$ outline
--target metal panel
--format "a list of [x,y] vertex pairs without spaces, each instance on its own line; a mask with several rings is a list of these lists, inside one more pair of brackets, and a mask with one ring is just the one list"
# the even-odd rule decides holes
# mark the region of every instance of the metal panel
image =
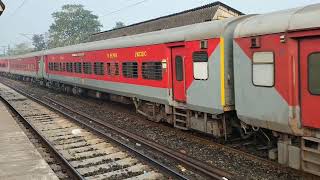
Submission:
[[72,77],[68,77],[56,75],[50,75],[50,80],[53,80],[73,85],[79,87],[81,87],[99,91],[104,92],[131,97],[136,97],[142,99],[165,104],[169,104],[169,99],[168,90],[164,88],[156,88],[136,85],[113,82],[88,79],[84,79]]
[[[206,112],[204,108],[210,109],[214,109],[219,110],[220,113],[223,109],[221,105],[221,101],[220,76],[220,46],[218,46],[209,58],[208,65],[209,72],[209,76],[207,80],[194,80],[190,87],[188,88],[187,93],[187,101],[188,105],[193,106],[203,107],[203,108],[202,112]],[[212,113],[213,111],[209,112]]]
[[291,129],[289,125],[289,105],[285,100],[274,87],[258,87],[253,85],[252,80],[252,74],[251,70],[252,66],[252,63],[250,59],[243,51],[235,41],[234,46],[234,66],[237,68],[234,68],[235,80],[235,105],[240,119],[246,123],[251,125],[270,129],[282,132],[292,133]]
[[248,37],[261,35],[268,34],[280,33],[290,31],[305,29],[317,28],[320,27],[320,21],[314,17],[318,17],[320,13],[320,4],[315,4],[307,6],[291,9],[274,12],[261,15],[257,15],[250,18],[240,23],[235,32],[235,37]]

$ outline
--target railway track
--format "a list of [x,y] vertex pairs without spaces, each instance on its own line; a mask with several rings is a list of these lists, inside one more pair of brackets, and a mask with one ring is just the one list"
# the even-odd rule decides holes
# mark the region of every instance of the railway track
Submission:
[[[32,95],[26,93],[22,90],[0,84],[0,94],[4,100],[40,134],[43,138],[61,157],[78,179],[103,179],[107,178],[116,179],[165,179],[169,178],[180,179],[189,179],[176,171],[164,165],[152,158],[127,145],[114,137],[114,133],[130,142],[164,155],[206,177],[212,179],[231,179],[233,175],[230,173],[214,167],[178,152],[155,143],[107,123],[100,119],[95,119],[84,113],[75,111],[70,107],[67,106],[47,97],[39,99]],[[72,118],[73,122],[68,121]],[[49,110],[43,106],[49,107]]]

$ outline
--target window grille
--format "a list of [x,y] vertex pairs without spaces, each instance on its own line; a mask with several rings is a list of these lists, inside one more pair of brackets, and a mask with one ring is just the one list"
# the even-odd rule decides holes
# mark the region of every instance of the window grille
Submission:
[[119,76],[119,63],[114,63],[115,69],[115,76]]
[[59,71],[59,63],[56,63],[55,61],[54,66],[54,71]]
[[67,72],[73,72],[73,63],[67,63]]
[[107,74],[110,76],[118,76],[119,74],[119,64],[117,63],[107,63]]
[[74,72],[78,73],[82,73],[82,66],[81,62],[77,62],[75,63],[74,64]]
[[62,66],[62,71],[65,72],[66,70],[66,63],[63,63]]
[[53,68],[53,63],[49,62],[49,70],[51,70],[52,72]]
[[104,63],[102,62],[95,62],[94,65],[94,74],[99,75],[104,75]]
[[87,74],[92,74],[92,63],[88,62],[84,62],[86,63],[83,63],[84,73]]
[[162,63],[160,62],[143,62],[142,65],[142,75],[143,79],[154,80],[162,80]]
[[138,78],[138,63],[136,62],[126,62],[122,63],[122,72],[124,77],[129,78]]

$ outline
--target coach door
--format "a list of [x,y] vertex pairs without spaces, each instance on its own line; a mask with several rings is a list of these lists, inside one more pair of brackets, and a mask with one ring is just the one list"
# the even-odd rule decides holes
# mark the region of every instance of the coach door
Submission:
[[176,47],[172,48],[172,61],[173,83],[173,97],[175,101],[184,102],[186,101],[186,94],[185,90],[186,86],[185,79],[185,51],[184,47]]
[[320,128],[320,38],[315,38],[313,39],[307,39],[301,40],[300,45],[300,78],[301,82],[300,86],[301,108],[302,121],[304,126],[315,128]]

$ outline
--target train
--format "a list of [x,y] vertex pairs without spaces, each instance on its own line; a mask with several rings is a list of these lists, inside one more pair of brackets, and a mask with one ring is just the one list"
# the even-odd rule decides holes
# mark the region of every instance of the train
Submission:
[[134,104],[137,112],[156,122],[166,122],[181,130],[196,130],[219,138],[227,139],[235,134],[243,140],[258,133],[264,137],[269,147],[269,157],[286,166],[320,176],[320,23],[317,19],[320,13],[320,3],[307,6],[257,15],[246,15],[135,35],[127,36],[57,48],[15,56],[0,58],[0,71],[2,75],[30,81],[66,92],[80,95],[89,93],[98,98],[106,98],[112,101]]

